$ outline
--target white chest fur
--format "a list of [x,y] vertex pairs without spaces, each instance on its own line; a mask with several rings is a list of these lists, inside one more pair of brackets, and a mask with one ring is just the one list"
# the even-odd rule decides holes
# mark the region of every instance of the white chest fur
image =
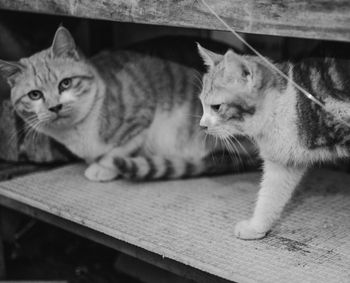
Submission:
[[92,162],[102,155],[108,152],[113,148],[113,144],[107,144],[101,140],[99,133],[99,126],[97,120],[91,119],[86,119],[84,122],[68,130],[51,132],[48,134],[59,142],[64,145],[73,153],[79,157],[83,159],[88,163]]
[[72,131],[68,138],[63,142],[68,149],[76,155],[84,159],[87,163],[91,163],[99,157],[107,152],[112,149],[112,146],[105,143],[100,140],[97,133],[91,132],[83,132],[79,129],[74,130],[76,131]]

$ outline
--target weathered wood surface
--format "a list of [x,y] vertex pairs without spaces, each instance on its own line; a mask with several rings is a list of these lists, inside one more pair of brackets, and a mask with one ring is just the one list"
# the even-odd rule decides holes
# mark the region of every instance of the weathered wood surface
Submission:
[[[214,283],[229,281],[244,283],[259,282],[263,283],[278,282],[298,283],[303,282],[326,283],[330,282],[349,283],[350,279],[350,189],[350,175],[333,171],[317,170],[308,175],[268,237],[259,241],[244,241],[236,239],[233,235],[234,223],[251,215],[261,174],[251,173],[211,178],[203,178],[162,182],[132,183],[121,180],[107,183],[96,183],[87,181],[83,175],[85,166],[74,165],[43,173],[32,174],[4,182],[0,182],[0,205],[21,211],[114,248],[123,252],[202,283]],[[205,273],[214,274],[211,278],[199,277]]]
[[[5,260],[4,251],[2,235],[1,228],[0,226],[0,280],[3,279],[5,279],[6,274],[5,271]],[[0,215],[1,213],[1,206],[0,208]],[[0,223],[1,225],[1,220]],[[1,214],[0,216],[1,218]]]
[[[159,254],[151,252],[139,247],[120,240],[85,226],[80,223],[74,222],[61,217],[26,204],[18,200],[0,195],[0,205],[9,208],[47,223],[88,239],[121,252],[168,271],[183,277],[195,280],[195,282],[208,283],[229,283],[231,282],[216,276],[191,267],[186,264],[165,257]],[[3,270],[3,276],[5,276],[5,270]],[[1,283],[5,283],[7,282],[0,281]],[[43,283],[47,282],[39,282]]]
[[[273,35],[350,41],[350,0],[315,0],[311,1],[303,0],[219,0],[206,0],[206,2],[236,30],[242,32]],[[106,0],[102,1],[80,0],[0,0],[0,8],[23,11],[65,15],[98,19],[165,25],[224,30],[223,26],[208,10],[200,0]]]

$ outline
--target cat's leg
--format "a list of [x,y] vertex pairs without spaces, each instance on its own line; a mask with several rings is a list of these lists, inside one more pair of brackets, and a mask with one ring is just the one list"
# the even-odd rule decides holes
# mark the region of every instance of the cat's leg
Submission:
[[119,175],[118,171],[114,168],[105,167],[98,163],[99,162],[95,162],[91,164],[90,164],[84,173],[85,177],[91,181],[95,181],[99,182],[110,181],[116,179]]
[[140,134],[128,141],[125,145],[113,148],[113,149],[104,155],[97,161],[89,165],[89,166],[85,171],[85,177],[92,181],[109,181],[115,179],[119,176],[119,171],[117,167],[114,162],[115,159],[119,157],[126,157],[130,155],[138,150],[142,144],[144,139],[144,134]]
[[289,167],[285,166],[269,161],[264,161],[264,171],[263,178],[256,205],[252,218],[248,220],[244,220],[236,224],[235,229],[235,236],[242,239],[258,239],[264,237],[271,228],[274,223],[280,216],[284,207],[291,197],[294,190],[300,181],[306,169],[305,168]]

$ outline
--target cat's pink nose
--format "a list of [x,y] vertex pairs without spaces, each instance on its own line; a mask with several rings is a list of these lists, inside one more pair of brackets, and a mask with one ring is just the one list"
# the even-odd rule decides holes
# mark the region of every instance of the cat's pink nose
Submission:
[[204,119],[202,119],[200,120],[200,124],[199,124],[201,129],[203,130],[207,130],[208,128],[207,124],[202,120]]
[[207,129],[208,127],[206,120],[202,118],[203,119],[201,119],[199,124],[201,128],[203,128]]
[[63,105],[62,104],[58,104],[52,107],[48,108],[51,112],[57,113],[62,109]]

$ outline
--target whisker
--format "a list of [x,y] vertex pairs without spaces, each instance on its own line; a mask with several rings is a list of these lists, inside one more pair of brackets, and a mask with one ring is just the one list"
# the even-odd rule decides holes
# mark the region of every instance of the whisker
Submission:
[[247,157],[248,158],[248,162],[252,163],[250,164],[255,163],[254,159],[251,154],[246,148],[236,137],[232,136],[232,138],[234,138],[238,146],[240,146],[240,147],[243,151]]
[[[226,152],[223,151],[223,154],[222,158],[226,157],[225,156],[225,152],[228,154],[229,158],[233,161],[235,161],[234,156],[233,158],[232,153],[229,144],[228,144],[226,139],[224,138],[221,139],[224,145],[227,150],[228,151],[224,151]],[[233,162],[234,164],[236,163],[234,162]]]
[[234,162],[237,160],[238,160],[238,168],[242,166],[243,162],[239,153],[236,146],[232,142],[227,136],[225,139],[225,140],[227,144],[228,149],[231,157]]
[[[31,126],[27,123],[29,122],[24,121],[24,125],[22,127],[18,129],[14,128],[13,131],[10,136],[7,142],[9,146],[10,145],[15,141],[16,137],[18,140],[21,139],[22,136],[26,136],[25,135],[28,130],[28,128]],[[28,121],[31,123],[35,122],[37,118],[36,115],[31,115],[27,117]]]
[[236,156],[237,156],[240,163],[242,166],[244,163],[242,157],[239,150],[238,149],[236,145],[232,140],[228,139],[229,142],[235,150],[236,154]]
[[197,91],[201,92],[202,88],[203,87],[198,85],[194,82],[193,81],[193,85],[197,90]]
[[41,126],[43,123],[43,121],[36,121],[38,122],[32,125],[30,130],[26,136],[25,138],[28,142],[29,144],[36,145],[36,140],[38,136],[40,133],[39,131]]

